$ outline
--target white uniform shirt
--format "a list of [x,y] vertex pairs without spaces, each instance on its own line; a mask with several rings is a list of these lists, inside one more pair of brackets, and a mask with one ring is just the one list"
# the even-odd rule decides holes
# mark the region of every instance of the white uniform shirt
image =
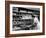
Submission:
[[38,23],[38,18],[36,16],[34,19],[34,23]]

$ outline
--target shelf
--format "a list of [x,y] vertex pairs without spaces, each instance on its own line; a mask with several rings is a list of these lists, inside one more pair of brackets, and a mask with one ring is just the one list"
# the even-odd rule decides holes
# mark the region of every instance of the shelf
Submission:
[[21,12],[12,12],[15,14],[27,14],[32,15],[32,13],[29,13],[25,12],[27,13]]

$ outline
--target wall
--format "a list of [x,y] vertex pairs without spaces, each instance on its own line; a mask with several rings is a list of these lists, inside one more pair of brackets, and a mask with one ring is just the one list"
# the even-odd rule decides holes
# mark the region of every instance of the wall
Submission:
[[[0,38],[5,38],[4,36],[5,36],[5,0],[0,0]],[[24,36],[24,37],[16,37],[16,38],[46,38],[46,35],[40,35],[40,36]],[[46,3],[45,1],[46,1],[46,0],[16,0],[16,1],[28,1],[28,2],[31,2],[32,1],[32,2],[43,2]],[[45,13],[45,16],[46,16],[46,13]],[[12,36],[11,38],[13,38]],[[13,0],[12,0],[13,1]],[[14,1],[15,1],[15,0]],[[46,6],[46,5],[45,5]],[[46,12],[46,11],[45,11]],[[46,20],[45,20],[46,21]],[[46,27],[46,26],[45,27]],[[46,28],[45,28],[46,29]],[[46,31],[45,32],[46,32]],[[46,34],[46,33],[45,33]],[[14,37],[15,38],[15,37]]]

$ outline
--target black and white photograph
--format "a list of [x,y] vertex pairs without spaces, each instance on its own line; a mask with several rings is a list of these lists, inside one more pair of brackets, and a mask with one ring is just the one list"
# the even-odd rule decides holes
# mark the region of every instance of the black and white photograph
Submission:
[[11,24],[10,22],[11,26],[11,28],[10,29],[15,32],[15,31],[18,32],[20,31],[23,32],[21,31],[25,32],[23,31],[32,32],[40,32],[41,31],[42,33],[42,18],[41,20],[42,16],[41,17],[42,13],[42,6],[37,6],[25,5],[19,5],[15,4],[17,5],[13,4],[15,5],[12,4],[10,7],[10,10],[11,14],[10,12],[11,16],[10,14],[11,18],[10,16],[11,22],[10,20]]
[[40,8],[32,8],[20,7],[13,7],[12,12],[13,10],[12,14],[13,12],[13,17],[12,15],[13,21],[12,19],[13,26],[12,24],[13,31],[26,30],[37,30],[41,28],[39,28],[40,22]]

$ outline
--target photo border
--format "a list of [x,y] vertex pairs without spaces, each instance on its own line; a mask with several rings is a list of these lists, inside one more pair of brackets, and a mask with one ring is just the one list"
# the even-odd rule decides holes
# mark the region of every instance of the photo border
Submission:
[[[14,4],[10,4],[10,33],[12,34],[16,34],[27,33],[35,33],[42,32],[42,16],[43,14],[42,10],[42,6],[30,5],[26,5]],[[39,8],[40,14],[40,25],[38,30],[34,29],[36,30],[26,30],[16,31],[12,31],[12,14],[13,16],[12,10],[13,8],[11,7],[21,7],[32,8]]]
[[[5,1],[5,37],[13,37],[24,36],[28,36],[41,35],[45,35],[45,5],[46,4],[42,3],[30,2],[26,2],[14,1]],[[43,19],[42,26],[42,32],[40,33],[41,32],[37,33],[30,33],[18,34],[10,34],[10,4],[15,4],[28,5],[36,5],[43,6],[43,12],[42,10],[43,14],[43,18],[42,16]]]

